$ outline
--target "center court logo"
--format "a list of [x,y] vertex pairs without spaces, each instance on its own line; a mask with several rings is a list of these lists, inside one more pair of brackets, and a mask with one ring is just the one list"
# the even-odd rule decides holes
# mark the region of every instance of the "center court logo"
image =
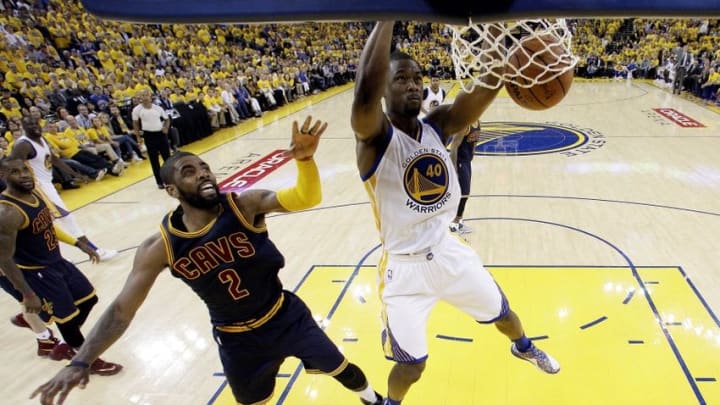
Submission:
[[602,147],[606,142],[605,136],[597,130],[577,126],[570,124],[552,123],[487,122],[482,125],[480,138],[475,148],[475,154],[489,156],[528,155],[558,153],[571,157],[585,154]]
[[406,204],[412,210],[423,213],[428,212],[433,212],[443,207],[452,194],[448,192],[449,181],[448,168],[444,161],[436,154],[428,150],[420,150],[413,156],[409,158],[404,165],[404,176],[403,180],[404,188],[408,197]]

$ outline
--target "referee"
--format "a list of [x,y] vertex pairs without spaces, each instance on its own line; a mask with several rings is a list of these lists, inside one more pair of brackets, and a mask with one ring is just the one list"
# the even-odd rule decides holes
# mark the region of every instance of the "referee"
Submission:
[[139,140],[140,134],[144,139],[152,169],[158,188],[164,189],[165,185],[160,176],[160,169],[159,154],[165,162],[170,156],[170,151],[167,138],[170,125],[170,119],[164,110],[159,106],[152,103],[152,95],[150,91],[145,90],[140,93],[141,104],[135,106],[132,112],[132,116],[134,133]]

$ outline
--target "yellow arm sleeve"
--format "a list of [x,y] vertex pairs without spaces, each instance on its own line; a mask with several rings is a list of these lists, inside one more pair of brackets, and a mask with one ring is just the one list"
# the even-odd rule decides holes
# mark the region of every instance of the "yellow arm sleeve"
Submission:
[[294,187],[281,190],[276,193],[278,201],[282,207],[289,211],[296,211],[313,207],[321,202],[322,198],[322,194],[320,178],[318,169],[313,159],[301,161],[296,160],[297,170],[298,168],[297,182]]
[[54,229],[59,240],[69,245],[75,246],[76,242],[77,244],[77,239],[72,236],[64,231],[64,230],[55,224],[53,224]]

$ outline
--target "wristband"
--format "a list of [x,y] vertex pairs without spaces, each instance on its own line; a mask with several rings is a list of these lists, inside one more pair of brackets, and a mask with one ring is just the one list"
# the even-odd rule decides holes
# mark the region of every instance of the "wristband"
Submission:
[[65,367],[76,367],[84,369],[89,369],[90,365],[87,363],[77,360],[71,360],[71,362]]

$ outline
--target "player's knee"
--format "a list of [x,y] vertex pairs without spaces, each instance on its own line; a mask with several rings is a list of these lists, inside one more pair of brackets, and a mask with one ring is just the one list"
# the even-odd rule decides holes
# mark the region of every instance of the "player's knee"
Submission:
[[426,364],[424,361],[419,363],[397,363],[394,368],[400,377],[407,382],[414,383],[420,379],[425,369]]
[[77,305],[77,308],[82,312],[90,312],[90,311],[99,301],[98,297],[95,295],[93,296],[87,300]]
[[367,378],[359,367],[352,363],[349,363],[347,367],[340,373],[333,377],[338,381],[345,387],[351,390],[356,391],[362,389],[366,386],[367,382]]

